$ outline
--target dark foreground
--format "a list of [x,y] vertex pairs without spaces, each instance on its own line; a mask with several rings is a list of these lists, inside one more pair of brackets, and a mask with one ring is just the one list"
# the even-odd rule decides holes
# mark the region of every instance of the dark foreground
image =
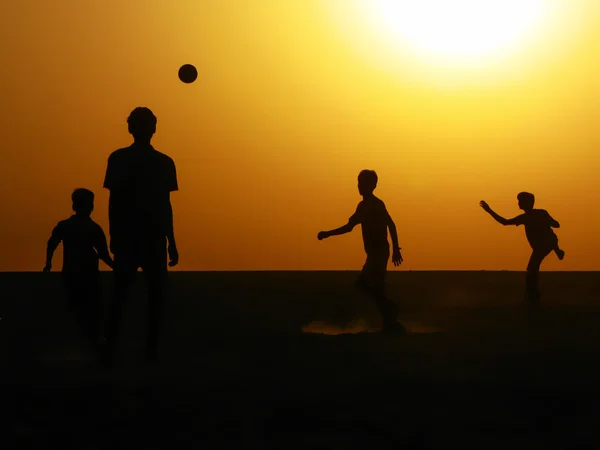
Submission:
[[76,343],[61,305],[55,278],[31,274],[2,274],[5,286],[14,286],[3,304],[1,325],[3,346],[2,448],[152,449],[165,448],[365,448],[555,448],[594,447],[600,415],[600,326],[600,308],[595,305],[597,274],[558,274],[543,279],[548,302],[533,316],[527,315],[519,305],[521,273],[397,273],[392,281],[391,291],[404,296],[402,316],[411,333],[402,339],[373,333],[327,336],[299,332],[301,327],[314,319],[338,326],[357,312],[373,320],[373,311],[358,304],[347,287],[353,274],[176,274],[159,367],[146,368],[137,363],[143,307],[139,290],[130,307],[129,330],[119,369],[109,374],[94,363],[75,356]]

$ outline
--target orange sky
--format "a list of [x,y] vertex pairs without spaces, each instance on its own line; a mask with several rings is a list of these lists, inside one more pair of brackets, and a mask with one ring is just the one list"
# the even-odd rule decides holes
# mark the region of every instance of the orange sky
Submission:
[[[175,158],[181,191],[173,195],[175,226],[181,257],[180,270],[299,270],[360,269],[364,259],[360,231],[318,243],[316,232],[345,224],[360,199],[356,189],[356,176],[363,167],[377,170],[380,180],[377,190],[397,224],[406,262],[400,270],[523,270],[530,252],[522,228],[502,228],[477,206],[485,198],[497,212],[509,218],[518,214],[515,196],[522,189],[536,193],[538,207],[547,209],[563,226],[557,233],[568,257],[560,263],[552,254],[542,268],[549,270],[600,270],[599,154],[600,142],[600,13],[594,0],[564,0],[563,5],[579,23],[572,29],[561,23],[532,49],[493,74],[461,72],[419,69],[407,56],[388,51],[386,65],[374,43],[363,26],[349,31],[326,0],[115,1],[20,0],[0,7],[0,47],[2,56],[0,116],[4,161],[0,169],[0,204],[3,210],[1,271],[42,270],[48,233],[58,221],[70,215],[70,191],[85,186],[97,193],[95,220],[107,229],[107,192],[101,188],[109,152],[130,143],[125,120],[133,107],[149,106],[159,118],[154,147]],[[193,63],[200,71],[198,82],[187,86],[176,79],[179,65]]]

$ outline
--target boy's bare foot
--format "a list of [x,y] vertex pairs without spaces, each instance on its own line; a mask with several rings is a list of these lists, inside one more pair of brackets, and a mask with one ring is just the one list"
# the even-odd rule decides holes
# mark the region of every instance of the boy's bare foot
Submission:
[[563,250],[559,249],[556,252],[557,255],[559,260],[563,260],[565,255],[565,252]]

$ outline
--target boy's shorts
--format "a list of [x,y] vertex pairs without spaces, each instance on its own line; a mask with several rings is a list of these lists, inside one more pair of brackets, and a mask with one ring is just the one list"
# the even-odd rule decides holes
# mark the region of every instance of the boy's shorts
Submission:
[[373,252],[373,250],[367,254],[367,258],[356,284],[358,289],[376,292],[383,292],[385,289],[385,282],[388,262],[390,257],[389,248]]
[[530,245],[532,250],[539,251],[545,251],[548,249],[555,249],[558,245],[558,238],[556,234],[551,231],[551,233],[547,235],[541,236],[537,236],[533,239],[529,240]]
[[159,237],[157,238],[133,238],[125,241],[119,246],[113,250],[115,267],[114,271],[117,276],[121,276],[130,277],[136,273],[139,267],[144,272],[151,274],[155,277],[159,277],[163,275],[168,271],[167,260],[167,242],[166,237]]

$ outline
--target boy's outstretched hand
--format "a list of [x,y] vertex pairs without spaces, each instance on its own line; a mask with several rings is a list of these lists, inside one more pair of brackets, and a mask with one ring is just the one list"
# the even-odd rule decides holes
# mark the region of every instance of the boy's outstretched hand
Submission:
[[326,231],[323,231],[319,232],[317,238],[319,239],[317,240],[322,240],[328,238],[329,236],[327,232]]
[[394,265],[394,266],[398,266],[403,262],[403,258],[402,256],[399,248],[395,249],[394,250],[392,256],[392,261]]
[[491,210],[490,206],[484,201],[482,199],[479,204],[484,210],[485,211],[489,213]]

